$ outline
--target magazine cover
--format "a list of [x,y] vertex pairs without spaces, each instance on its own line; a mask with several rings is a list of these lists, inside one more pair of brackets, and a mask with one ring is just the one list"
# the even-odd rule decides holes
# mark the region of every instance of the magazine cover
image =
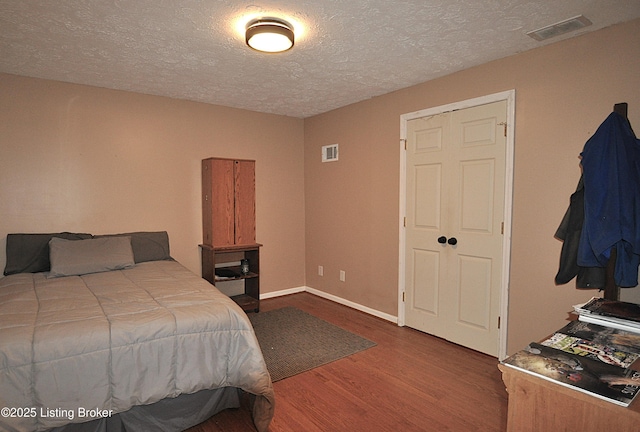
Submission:
[[501,363],[539,377],[622,406],[628,406],[640,389],[640,372],[614,366],[595,360],[578,356],[536,343],[531,343],[527,348],[506,359]]
[[564,327],[556,332],[591,341],[595,344],[607,346],[616,350],[640,355],[640,334],[600,325],[581,321],[571,321]]
[[623,368],[629,368],[640,356],[640,355],[621,351],[609,346],[597,344],[589,340],[576,337],[561,333],[555,333],[549,338],[541,342],[541,344],[576,355],[592,359]]

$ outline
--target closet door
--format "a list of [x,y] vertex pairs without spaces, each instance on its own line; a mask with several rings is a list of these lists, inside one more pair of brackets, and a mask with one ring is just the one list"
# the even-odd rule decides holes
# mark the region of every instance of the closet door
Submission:
[[405,271],[406,289],[405,317],[406,325],[464,346],[494,356],[498,355],[500,299],[502,284],[502,259],[503,255],[502,218],[504,207],[506,136],[504,129],[507,111],[506,100],[411,120],[407,124],[407,152],[406,267]]

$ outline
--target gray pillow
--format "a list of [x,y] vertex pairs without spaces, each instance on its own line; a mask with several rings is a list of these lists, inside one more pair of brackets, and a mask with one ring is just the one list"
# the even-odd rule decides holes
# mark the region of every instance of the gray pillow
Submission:
[[57,237],[69,240],[79,240],[92,238],[91,234],[85,233],[78,233],[60,232],[62,233],[25,234],[19,233],[7,235],[6,246],[6,264],[4,272],[4,276],[19,273],[33,273],[50,271],[49,250],[49,242],[52,237]]
[[135,265],[130,237],[110,237],[71,241],[54,237],[49,242],[51,269],[47,277],[51,278],[64,276],[79,275],[130,268]]
[[157,232],[133,232],[117,234],[96,235],[92,238],[100,238],[119,237],[123,236],[131,238],[131,244],[133,251],[135,263],[151,261],[171,260],[168,235],[167,231],[159,231]]

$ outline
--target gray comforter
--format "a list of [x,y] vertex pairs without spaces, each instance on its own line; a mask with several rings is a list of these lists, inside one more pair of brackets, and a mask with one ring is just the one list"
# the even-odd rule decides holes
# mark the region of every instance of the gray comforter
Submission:
[[174,261],[153,261],[139,264],[131,269],[78,276],[47,279],[45,273],[17,274],[0,279],[0,409],[0,430],[40,431],[70,423],[79,423],[125,411],[136,405],[144,405],[205,389],[235,386],[255,395],[254,421],[258,430],[266,430],[273,415],[274,405],[273,387],[249,319],[236,304],[205,281]]

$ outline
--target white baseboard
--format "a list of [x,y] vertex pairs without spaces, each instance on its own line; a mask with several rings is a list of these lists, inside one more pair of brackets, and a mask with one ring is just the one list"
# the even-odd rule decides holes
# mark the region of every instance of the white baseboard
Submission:
[[306,287],[302,286],[302,287],[291,288],[289,289],[260,294],[260,298],[261,300],[265,299],[278,297],[286,295],[293,294],[306,291]]
[[398,322],[398,317],[367,307],[331,294],[306,286],[294,288],[266,293],[260,295],[260,299],[267,299],[302,292],[306,292],[352,308],[366,313],[391,322],[397,324]]

